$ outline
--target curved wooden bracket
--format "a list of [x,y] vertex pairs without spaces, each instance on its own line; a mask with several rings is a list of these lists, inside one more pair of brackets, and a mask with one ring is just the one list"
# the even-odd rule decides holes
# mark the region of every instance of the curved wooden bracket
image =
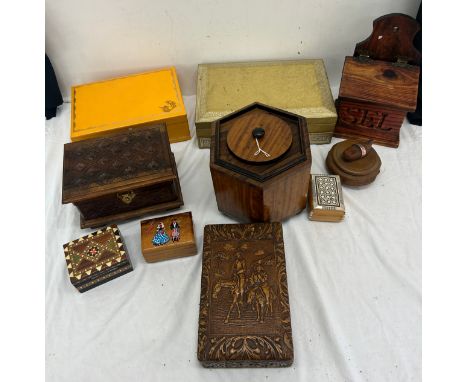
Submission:
[[412,65],[421,66],[421,54],[414,46],[413,41],[417,33],[420,29],[420,24],[413,18],[407,15],[399,13],[395,13],[382,16],[374,20],[373,25],[373,32],[367,39],[357,44],[354,53],[354,57],[365,56],[372,59],[390,62],[397,62],[402,61]]

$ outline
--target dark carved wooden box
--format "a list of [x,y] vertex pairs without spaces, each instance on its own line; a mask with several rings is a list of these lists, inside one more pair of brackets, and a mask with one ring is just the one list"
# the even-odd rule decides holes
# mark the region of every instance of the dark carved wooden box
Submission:
[[218,208],[222,212],[243,222],[256,222],[281,221],[305,209],[311,163],[311,156],[308,132],[305,118],[288,112],[258,103],[254,103],[214,122],[212,128],[210,167]]
[[284,248],[281,223],[206,225],[204,231],[204,237],[198,341],[198,358],[204,367],[284,367],[292,365],[294,357]]
[[373,139],[374,143],[391,147],[399,147],[399,132],[407,112],[416,110],[421,56],[413,45],[413,40],[420,27],[418,22],[409,16],[401,14],[390,14],[379,18],[374,21],[373,33],[368,39],[356,45],[354,56],[345,58],[339,94],[336,104],[338,115],[338,119],[334,135],[341,138]]
[[64,149],[62,195],[62,203],[72,203],[81,211],[81,228],[102,226],[108,223],[137,217],[147,214],[180,207],[183,203],[175,161],[171,150],[165,125],[160,124],[134,129],[109,136],[65,144]]

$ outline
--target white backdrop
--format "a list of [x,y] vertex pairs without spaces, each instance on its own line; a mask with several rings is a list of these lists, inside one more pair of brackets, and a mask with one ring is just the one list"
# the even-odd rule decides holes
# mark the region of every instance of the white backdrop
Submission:
[[[61,205],[63,143],[69,142],[70,104],[59,108],[57,117],[45,123],[46,137],[46,379],[51,382],[120,381],[331,381],[382,382],[421,380],[421,128],[404,123],[401,133],[401,146],[397,149],[375,147],[382,159],[382,172],[373,184],[362,189],[344,188],[347,217],[339,224],[310,222],[304,212],[283,223],[295,353],[294,366],[284,369],[207,370],[201,367],[196,358],[203,226],[207,224],[235,222],[218,212],[209,173],[209,150],[198,150],[194,135],[195,78],[197,63],[256,59],[325,58],[333,93],[336,98],[344,55],[352,53],[354,44],[370,34],[372,19],[389,12],[402,12],[415,15],[419,2],[411,0],[353,1],[237,1],[191,0],[169,3],[146,0],[80,0],[46,0],[46,50],[52,60],[65,96],[70,85],[167,65],[175,65],[179,73],[192,135],[192,140],[171,145],[177,164],[185,204],[181,211],[193,211],[198,254],[193,257],[147,265],[141,257],[139,219],[119,224],[136,271],[81,295],[69,283],[61,245],[91,231],[79,229],[79,213],[72,205]],[[324,163],[327,151],[338,141],[335,137],[330,145],[312,146],[312,173],[327,172]]]
[[69,99],[70,85],[93,81],[175,64],[184,96],[196,93],[196,72],[198,63],[255,60],[315,58],[324,58],[329,76],[335,81],[339,81],[344,56],[352,54],[355,44],[368,36],[372,29],[372,21],[385,13],[402,12],[415,17],[421,0],[236,0],[182,0],[177,1],[141,0],[45,0],[46,24],[45,23],[46,52],[52,60],[64,98]]

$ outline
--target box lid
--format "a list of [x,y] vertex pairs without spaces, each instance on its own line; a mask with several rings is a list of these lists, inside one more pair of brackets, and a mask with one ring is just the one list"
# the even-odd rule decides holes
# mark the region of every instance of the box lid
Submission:
[[99,196],[171,180],[177,177],[176,172],[172,165],[170,146],[165,125],[158,124],[116,133],[109,136],[65,144],[64,149],[62,191],[62,203],[72,203],[95,198]]
[[343,194],[339,175],[311,174],[311,178],[309,188],[309,198],[311,214],[321,213],[323,217],[328,214],[332,215],[338,212],[344,215],[345,209],[343,198]]
[[255,102],[259,102],[303,116],[307,119],[309,126],[317,124],[335,123],[337,116],[324,65],[321,59],[306,60],[272,61],[211,64],[200,64],[198,68],[197,100],[196,109],[196,123],[210,122]]
[[174,66],[154,71],[101,81],[72,87],[71,137],[72,141],[81,139],[95,135],[105,131],[112,131],[120,128],[157,121],[171,122],[186,119],[186,112],[181,94]]
[[417,93],[420,69],[419,67],[410,65],[400,66],[388,62],[375,60],[361,60],[358,58],[346,57],[343,69],[342,78],[338,97],[389,106],[404,110],[415,110],[417,103]]
[[305,118],[295,114],[290,113],[258,103],[254,103],[246,107],[217,120],[214,124],[210,162],[211,168],[222,168],[234,174],[242,175],[255,182],[263,182],[275,177],[291,168],[304,162],[311,161],[310,145]]
[[[141,232],[141,249],[143,254],[161,254],[166,258],[165,254],[171,255],[176,258],[178,250],[184,251],[188,247],[193,248],[195,244],[195,238],[193,230],[192,213],[190,212],[179,213],[161,217],[144,220],[140,222]],[[158,228],[161,224],[162,234]]]
[[119,230],[116,225],[111,225],[63,245],[68,274],[73,285],[78,287],[85,284],[93,283],[100,283],[100,276],[117,271],[120,265],[128,265],[131,269],[131,264],[123,241]]

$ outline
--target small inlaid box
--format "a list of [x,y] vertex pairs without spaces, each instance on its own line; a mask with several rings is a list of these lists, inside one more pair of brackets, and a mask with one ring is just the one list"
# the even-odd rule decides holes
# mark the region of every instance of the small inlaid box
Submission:
[[149,263],[189,256],[196,255],[197,250],[193,228],[192,216],[191,212],[185,212],[141,221],[141,246],[144,259]]
[[345,213],[340,177],[337,175],[332,175],[312,174],[309,186],[308,200],[309,212],[309,220],[332,222],[337,222],[343,220]]
[[127,252],[119,230],[116,225],[111,225],[63,245],[67,269],[71,283],[81,292],[87,291],[133,270],[133,267]]

